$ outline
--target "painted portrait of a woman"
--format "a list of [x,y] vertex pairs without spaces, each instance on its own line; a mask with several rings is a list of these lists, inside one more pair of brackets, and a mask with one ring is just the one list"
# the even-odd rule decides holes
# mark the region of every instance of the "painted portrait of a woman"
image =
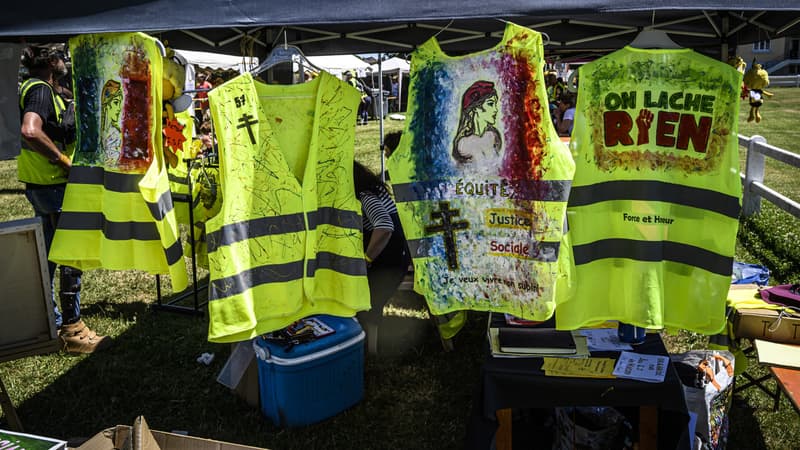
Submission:
[[456,162],[463,164],[474,163],[480,163],[488,159],[493,161],[500,153],[502,142],[501,135],[495,126],[499,105],[498,95],[492,82],[486,81],[476,81],[463,94],[461,104],[461,113],[456,134],[453,143],[452,155]]

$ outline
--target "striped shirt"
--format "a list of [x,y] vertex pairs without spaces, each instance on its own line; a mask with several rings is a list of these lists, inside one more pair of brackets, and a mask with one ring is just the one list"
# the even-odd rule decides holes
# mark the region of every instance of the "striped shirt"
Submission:
[[363,220],[363,228],[365,232],[370,232],[375,229],[386,229],[394,231],[394,225],[391,216],[393,214],[397,214],[397,210],[395,204],[387,190],[381,186],[377,193],[370,191],[361,191],[358,196],[362,204]]

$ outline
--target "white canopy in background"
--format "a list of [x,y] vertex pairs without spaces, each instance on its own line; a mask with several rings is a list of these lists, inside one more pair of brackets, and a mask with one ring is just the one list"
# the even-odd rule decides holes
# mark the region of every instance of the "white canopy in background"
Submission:
[[175,51],[178,57],[183,59],[182,64],[186,65],[185,83],[184,90],[192,92],[195,88],[195,65],[200,69],[211,68],[209,69],[234,70],[243,73],[258,65],[258,58],[254,57],[246,57],[207,52],[183,50],[176,49]]
[[[387,75],[398,76],[398,88],[399,98],[395,99],[398,112],[402,110],[402,90],[404,81],[403,76],[408,75],[410,70],[410,62],[404,59],[397,57],[393,57],[381,62],[380,71],[383,75]],[[374,64],[370,66],[373,74],[379,74],[379,69],[378,64]],[[389,89],[389,86],[385,86],[384,89]]]
[[328,55],[324,56],[307,56],[308,60],[320,69],[324,70],[332,74],[340,77],[345,72],[349,70],[355,70],[358,77],[365,77],[370,65],[354,55]]
[[[410,70],[410,62],[404,59],[397,57],[393,57],[386,60],[381,63],[381,69],[384,74],[407,74]],[[374,64],[370,66],[373,72],[376,73],[378,72],[378,65]]]
[[215,53],[184,50],[174,50],[180,55],[186,59],[187,63],[194,64],[202,68],[220,69],[225,70],[232,69],[243,73],[258,65],[258,58],[237,56]]

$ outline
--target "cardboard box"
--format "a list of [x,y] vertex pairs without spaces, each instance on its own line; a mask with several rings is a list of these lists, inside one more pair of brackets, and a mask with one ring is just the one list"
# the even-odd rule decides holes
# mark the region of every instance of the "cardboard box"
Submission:
[[80,446],[72,450],[267,450],[260,447],[254,447],[183,435],[152,430],[150,430],[144,418],[140,416],[136,420],[133,427],[125,425],[119,425],[105,430],[97,434]]
[[766,309],[738,309],[734,316],[733,323],[734,335],[738,338],[760,339],[769,341],[794,344],[800,344],[800,315]]

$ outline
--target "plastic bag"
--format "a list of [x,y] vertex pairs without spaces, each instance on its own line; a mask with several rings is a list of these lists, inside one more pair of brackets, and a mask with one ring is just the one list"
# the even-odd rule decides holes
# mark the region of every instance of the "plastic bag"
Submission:
[[734,357],[732,353],[726,351],[708,350],[697,350],[670,356],[675,366],[683,385],[688,410],[697,415],[697,420],[693,435],[693,448],[697,450],[720,450],[726,447],[728,435],[728,414],[730,410],[733,392],[734,372]]
[[632,427],[623,414],[611,407],[569,407],[565,408],[555,408],[556,428],[552,450],[587,450],[628,449],[632,448],[632,440],[630,434]]
[[756,284],[762,286],[768,284],[770,276],[769,269],[764,266],[739,262],[734,262],[733,265],[732,279],[731,284]]
[[796,283],[794,284],[784,284],[761,290],[760,293],[761,298],[766,302],[773,304],[800,309],[800,283]]

